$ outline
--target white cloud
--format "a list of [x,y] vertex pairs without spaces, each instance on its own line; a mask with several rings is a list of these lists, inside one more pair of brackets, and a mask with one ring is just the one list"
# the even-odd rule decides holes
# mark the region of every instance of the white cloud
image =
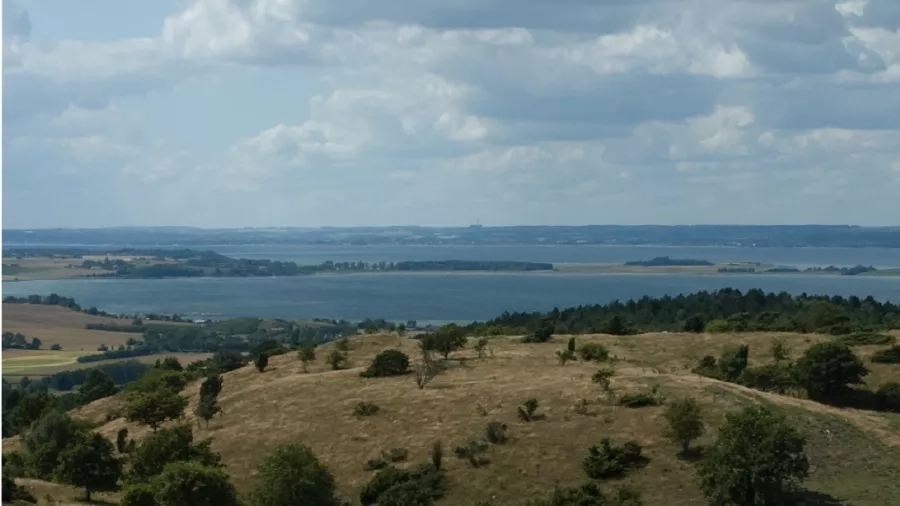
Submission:
[[[397,222],[421,209],[423,221],[448,222],[457,206],[491,221],[616,221],[617,216],[646,222],[703,221],[712,208],[727,204],[724,221],[815,221],[829,212],[823,195],[884,194],[896,189],[900,139],[900,10],[894,0],[795,1],[619,0],[454,0],[381,0],[192,0],[162,21],[156,34],[79,40],[58,33],[33,40],[31,26],[41,24],[15,2],[4,2],[4,169],[11,200],[7,219],[19,224],[38,219],[13,204],[47,174],[68,173],[66,184],[43,190],[48,206],[63,192],[92,189],[73,176],[83,172],[102,178],[105,191],[117,194],[115,204],[123,223],[147,221],[133,202],[166,202],[173,220],[195,216],[198,224],[270,223],[275,210],[300,224]],[[256,205],[227,207],[215,198],[202,203],[222,212],[184,212],[191,199],[172,200],[193,185],[254,194]],[[857,206],[855,221],[875,221],[896,208],[873,197],[871,207]],[[397,184],[408,190],[405,199],[360,206],[374,192],[392,193]],[[174,128],[182,114],[210,118],[205,128],[189,132]],[[198,76],[214,77],[206,92],[192,95],[180,90]],[[683,208],[665,203],[680,194],[689,195]],[[96,219],[97,213],[87,210],[72,220]],[[257,91],[252,79],[266,79],[265,91]],[[65,218],[47,214],[41,224]]]

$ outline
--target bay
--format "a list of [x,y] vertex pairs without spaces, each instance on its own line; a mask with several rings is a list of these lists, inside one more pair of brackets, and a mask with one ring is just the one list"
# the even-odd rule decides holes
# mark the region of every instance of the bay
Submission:
[[497,273],[380,273],[271,278],[208,278],[151,280],[105,279],[86,279],[10,282],[3,283],[3,295],[58,294],[74,298],[84,306],[93,306],[115,313],[145,313],[214,314],[223,317],[254,316],[262,317],[347,319],[382,318],[398,321],[413,319],[423,323],[465,322],[492,318],[506,311],[539,311],[648,296],[659,296],[730,287],[741,289],[760,288],[766,291],[871,297],[900,303],[900,277],[878,277],[780,274],[720,275]]

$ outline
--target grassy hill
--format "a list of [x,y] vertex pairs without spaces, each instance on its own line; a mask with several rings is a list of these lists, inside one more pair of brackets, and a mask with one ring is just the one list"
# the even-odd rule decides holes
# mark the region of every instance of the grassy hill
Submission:
[[[225,374],[220,401],[224,415],[213,420],[209,428],[196,429],[198,437],[213,437],[213,449],[221,453],[234,483],[243,492],[253,485],[255,469],[280,443],[301,442],[310,446],[335,475],[341,494],[357,503],[360,489],[374,474],[363,469],[366,461],[393,447],[408,449],[408,467],[426,461],[434,440],[443,441],[449,489],[439,505],[470,505],[483,500],[495,505],[523,505],[528,499],[545,495],[554,485],[575,486],[587,481],[581,463],[588,447],[609,436],[617,445],[632,438],[642,445],[650,464],[613,485],[627,484],[641,490],[645,504],[705,505],[692,464],[678,458],[679,447],[663,437],[663,406],[631,409],[614,405],[590,378],[599,365],[577,362],[560,366],[553,352],[564,347],[568,336],[555,336],[554,343],[523,344],[510,337],[491,340],[492,352],[480,360],[470,348],[451,355],[449,369],[420,391],[411,376],[364,379],[358,374],[380,350],[399,347],[415,358],[417,341],[384,335],[351,338],[350,370],[329,371],[323,361],[332,345],[320,346],[316,363],[305,374],[295,354],[273,357],[264,374],[250,366]],[[702,355],[717,355],[727,344],[746,343],[751,347],[751,364],[766,363],[772,334],[719,335],[658,333],[627,337],[577,336],[578,343],[596,342],[606,345],[614,356],[612,388],[617,395],[643,391],[656,385],[667,399],[693,395],[704,408],[709,430],[697,443],[710,444],[726,412],[751,404],[764,403],[781,407],[806,437],[811,470],[806,486],[813,491],[809,504],[838,504],[837,499],[858,506],[900,504],[900,415],[834,408],[803,399],[760,392],[692,374],[690,369]],[[453,447],[484,436],[486,423],[497,420],[509,426],[511,441],[487,449],[488,466],[476,468],[453,456]],[[77,410],[76,416],[101,424],[98,430],[114,440],[116,431],[126,426],[133,436],[141,437],[147,430],[118,419],[106,421],[119,400],[108,397]],[[515,408],[530,397],[538,398],[544,419],[530,423],[518,421]],[[900,379],[900,366],[867,364],[873,371],[867,379],[871,386]],[[782,334],[794,359],[812,343],[829,338],[822,336]],[[25,481],[25,485],[51,497],[74,498],[72,488]],[[375,416],[356,418],[353,407],[362,400],[381,407]],[[187,388],[191,413],[197,401],[199,384]],[[854,348],[864,358],[883,346]],[[587,411],[576,412],[575,404],[587,401]],[[6,441],[4,448],[15,448],[15,441]]]

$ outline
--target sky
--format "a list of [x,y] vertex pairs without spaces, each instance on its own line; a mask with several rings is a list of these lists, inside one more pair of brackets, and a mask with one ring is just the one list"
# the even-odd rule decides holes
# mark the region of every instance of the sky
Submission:
[[3,0],[3,228],[185,225],[206,227],[398,225],[637,224],[830,224],[897,225],[900,221],[900,0],[248,0]]

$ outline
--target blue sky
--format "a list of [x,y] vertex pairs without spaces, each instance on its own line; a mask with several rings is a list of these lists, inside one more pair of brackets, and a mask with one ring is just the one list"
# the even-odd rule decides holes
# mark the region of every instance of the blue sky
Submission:
[[900,213],[900,2],[891,0],[383,0],[3,0],[3,224],[4,228],[138,225],[281,226],[521,224],[848,223],[867,225],[897,224]]

